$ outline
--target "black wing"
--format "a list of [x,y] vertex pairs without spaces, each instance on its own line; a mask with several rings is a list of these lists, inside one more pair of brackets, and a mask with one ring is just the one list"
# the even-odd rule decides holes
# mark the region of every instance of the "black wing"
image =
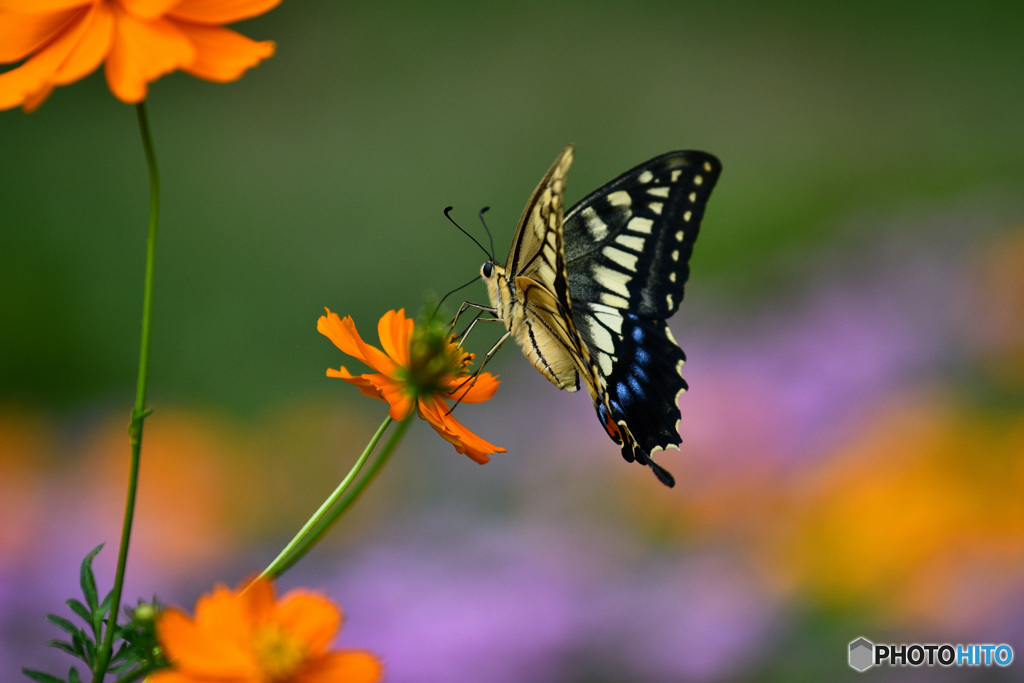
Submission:
[[672,477],[650,461],[650,452],[682,443],[678,433],[678,395],[688,387],[680,374],[685,355],[670,334],[666,321],[679,307],[689,273],[688,263],[708,199],[722,169],[717,157],[702,152],[678,151],[655,157],[618,177],[578,202],[564,218],[564,243],[573,320],[592,357],[595,369],[595,404],[606,431],[622,445],[624,458],[651,465],[662,480],[671,486]]

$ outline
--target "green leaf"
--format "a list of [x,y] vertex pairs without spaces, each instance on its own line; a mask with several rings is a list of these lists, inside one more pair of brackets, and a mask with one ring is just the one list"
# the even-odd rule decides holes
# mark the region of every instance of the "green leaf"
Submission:
[[68,679],[68,683],[81,683],[81,680],[77,671],[73,666],[69,670]]
[[96,645],[91,640],[85,639],[83,644],[85,649],[85,661],[92,667],[96,660],[97,649]]
[[95,611],[98,605],[98,596],[95,579],[91,565],[94,558],[100,551],[104,547],[101,543],[83,558],[80,568],[80,585],[87,604],[91,610]]
[[[88,608],[78,600],[73,598],[66,601],[66,603],[71,610],[88,624],[92,624],[92,615]],[[94,635],[98,635],[95,632]]]
[[73,636],[78,635],[83,638],[88,636],[82,630],[69,620],[54,614],[50,614],[45,617],[49,621]]
[[[100,603],[92,616],[92,620],[94,631],[98,634],[101,632],[102,624],[110,609],[113,595],[113,591],[111,589]],[[97,635],[97,640],[99,640],[99,635]]]
[[64,683],[63,680],[49,674],[43,672],[22,667],[22,673],[31,679],[40,683]]
[[83,659],[84,653],[79,651],[69,643],[63,641],[51,640],[46,642],[46,646],[58,649],[78,659]]

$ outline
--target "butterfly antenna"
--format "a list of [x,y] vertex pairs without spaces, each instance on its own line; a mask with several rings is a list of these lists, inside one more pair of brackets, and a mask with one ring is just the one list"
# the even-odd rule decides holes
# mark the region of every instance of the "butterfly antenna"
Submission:
[[485,222],[484,215],[490,208],[489,206],[485,206],[478,212],[479,219],[483,226],[489,238],[491,250],[490,254],[492,263],[495,259],[495,254],[493,236]]
[[486,250],[473,236],[456,223],[449,213],[453,208],[453,206],[449,206],[444,209],[444,216],[457,228],[473,241],[483,251],[486,253],[492,262],[494,259],[493,255]]
[[464,284],[455,288],[447,293],[439,300],[431,318],[435,317],[439,311],[441,306],[446,299],[453,294],[476,282],[479,278],[479,274],[472,279]]

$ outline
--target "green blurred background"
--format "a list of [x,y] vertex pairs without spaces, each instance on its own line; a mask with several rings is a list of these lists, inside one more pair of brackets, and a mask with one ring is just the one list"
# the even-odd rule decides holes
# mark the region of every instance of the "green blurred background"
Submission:
[[[441,294],[473,277],[484,257],[440,213],[445,206],[471,231],[484,204],[501,258],[531,188],[566,143],[578,146],[567,193],[570,203],[629,167],[672,148],[709,150],[725,165],[695,251],[686,302],[672,324],[689,358],[690,393],[681,399],[683,450],[662,459],[682,485],[664,492],[649,473],[623,463],[597,427],[586,398],[557,393],[509,346],[493,361],[505,384],[492,403],[466,407],[460,419],[509,451],[481,469],[455,453],[424,426],[413,430],[379,484],[329,542],[284,581],[324,587],[350,614],[342,644],[380,651],[394,680],[810,680],[848,675],[846,644],[860,635],[883,642],[1024,642],[1024,89],[1021,3],[404,3],[351,6],[330,2],[290,2],[236,28],[252,38],[276,40],[278,54],[232,85],[216,85],[175,73],[152,85],[148,105],[163,183],[150,390],[139,533],[128,592],[188,604],[217,580],[230,583],[266,562],[340,477],[383,415],[383,408],[323,374],[347,361],[314,327],[324,307],[353,316],[367,341],[389,307],[419,312],[427,293]],[[0,513],[0,636],[0,681],[47,662],[45,615],[74,592],[78,560],[97,542],[115,543],[137,358],[148,185],[134,114],[96,75],[56,92],[35,114],[0,113]],[[1021,663],[1008,670],[894,671],[897,676],[1009,678]],[[465,296],[485,300],[480,284]]]

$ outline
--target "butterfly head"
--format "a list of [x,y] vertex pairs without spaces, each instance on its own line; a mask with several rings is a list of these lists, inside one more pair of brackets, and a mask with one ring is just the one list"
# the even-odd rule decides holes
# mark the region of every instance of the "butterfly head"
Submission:
[[496,309],[498,316],[507,322],[511,320],[509,308],[512,298],[505,277],[505,270],[492,260],[487,260],[481,267],[480,274],[486,285],[491,306]]

